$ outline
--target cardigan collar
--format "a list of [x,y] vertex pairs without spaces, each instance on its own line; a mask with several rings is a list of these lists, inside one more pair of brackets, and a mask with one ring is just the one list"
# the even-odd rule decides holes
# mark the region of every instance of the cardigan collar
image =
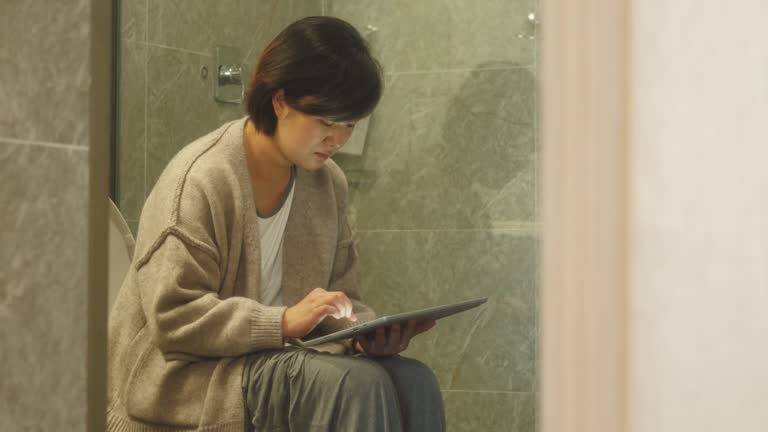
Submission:
[[[294,183],[294,196],[283,238],[283,274],[282,293],[284,304],[289,307],[302,299],[307,292],[316,287],[327,288],[328,278],[306,271],[306,264],[313,263],[312,268],[329,268],[334,257],[320,252],[324,250],[335,251],[336,237],[336,206],[328,197],[328,192],[317,179],[317,173],[297,167]],[[258,301],[259,293],[261,263],[259,233],[255,197],[247,164],[243,139],[247,116],[233,122],[222,138],[232,150],[229,154],[240,184],[243,214],[240,218],[243,222],[245,279],[247,296]]]

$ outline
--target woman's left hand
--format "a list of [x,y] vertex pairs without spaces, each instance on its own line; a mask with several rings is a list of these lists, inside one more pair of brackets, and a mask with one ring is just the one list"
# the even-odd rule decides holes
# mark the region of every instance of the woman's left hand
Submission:
[[360,335],[355,338],[355,347],[358,352],[364,352],[368,355],[373,356],[392,356],[404,351],[407,349],[411,339],[417,335],[425,332],[435,326],[435,320],[430,320],[418,323],[413,321],[408,321],[407,325],[394,324],[388,328],[388,332],[383,328],[379,328],[372,334]]

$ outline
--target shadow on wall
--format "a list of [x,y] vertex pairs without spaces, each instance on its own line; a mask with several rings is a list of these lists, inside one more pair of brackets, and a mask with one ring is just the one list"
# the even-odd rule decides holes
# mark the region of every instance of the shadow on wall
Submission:
[[444,72],[394,76],[387,85],[382,103],[372,117],[363,157],[339,155],[335,158],[345,170],[350,181],[353,218],[359,230],[380,229],[428,229],[501,228],[535,221],[535,78],[529,69],[507,62],[486,62],[469,72]]
[[446,319],[412,345],[404,355],[420,359],[433,368],[444,391],[452,430],[497,430],[529,432],[535,430],[536,268],[537,237],[530,224],[536,219],[535,77],[529,69],[509,62],[485,62],[468,71],[390,75],[382,102],[371,119],[367,143],[362,157],[336,157],[351,181],[351,208],[356,224],[361,266],[361,290],[364,299],[378,312],[383,314],[482,296],[490,297],[489,303],[479,310]]
[[[442,182],[446,187],[434,189],[440,194],[436,201],[456,208],[456,224],[460,227],[485,228],[501,228],[510,223],[532,221],[535,217],[534,181],[535,153],[535,79],[529,69],[509,62],[487,62],[479,65],[472,71],[449,103],[442,128],[442,136],[433,153],[436,173],[424,173]],[[419,181],[421,173],[414,180]]]

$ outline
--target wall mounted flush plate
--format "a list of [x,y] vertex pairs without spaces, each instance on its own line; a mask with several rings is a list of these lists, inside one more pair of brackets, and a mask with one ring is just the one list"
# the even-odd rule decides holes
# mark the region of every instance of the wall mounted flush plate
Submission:
[[243,102],[245,92],[244,88],[243,77],[244,71],[242,63],[242,53],[241,49],[235,47],[221,46],[217,46],[215,52],[215,62],[216,68],[213,81],[214,85],[214,97],[216,101],[226,103],[239,104]]

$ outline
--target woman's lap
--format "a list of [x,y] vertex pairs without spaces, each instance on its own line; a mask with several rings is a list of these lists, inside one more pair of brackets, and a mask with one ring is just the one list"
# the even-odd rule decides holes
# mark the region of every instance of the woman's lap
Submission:
[[243,378],[243,388],[247,414],[253,423],[251,430],[282,430],[331,431],[359,430],[388,432],[402,430],[400,409],[402,404],[402,420],[407,430],[444,431],[444,416],[439,388],[431,370],[418,361],[397,356],[379,359],[329,354],[291,348],[257,353],[247,357]]
[[374,360],[386,370],[397,391],[399,400],[403,424],[405,431],[444,431],[446,427],[443,403],[438,381],[430,368],[417,360],[399,356],[379,358]]

